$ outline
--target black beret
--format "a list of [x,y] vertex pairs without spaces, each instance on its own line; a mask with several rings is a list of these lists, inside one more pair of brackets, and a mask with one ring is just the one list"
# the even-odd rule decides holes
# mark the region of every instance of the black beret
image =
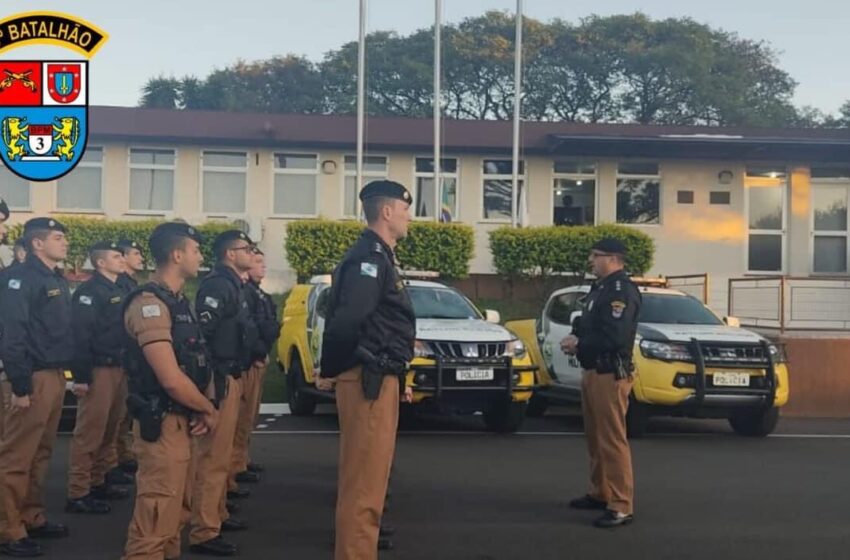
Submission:
[[594,244],[591,249],[603,253],[622,255],[627,255],[627,248],[622,242],[614,238],[603,238]]
[[401,200],[408,203],[412,203],[412,197],[408,190],[401,184],[393,181],[385,180],[377,180],[369,183],[362,189],[359,195],[360,200],[364,201],[370,198],[379,197],[391,198]]
[[122,251],[118,244],[114,242],[105,241],[101,241],[93,244],[89,247],[89,253],[97,251],[113,251],[121,253]]
[[24,235],[37,230],[42,230],[59,231],[65,234],[66,228],[62,223],[54,219],[46,217],[41,217],[39,218],[34,218],[27,221],[24,225]]
[[220,254],[221,250],[230,243],[237,240],[244,240],[251,246],[255,245],[248,235],[239,230],[228,230],[218,235],[214,241],[213,246],[213,251],[216,255]]
[[131,249],[136,249],[142,251],[141,245],[135,241],[127,239],[122,239],[117,242],[118,247],[125,255]]
[[167,222],[159,225],[154,229],[150,236],[148,244],[153,252],[166,237],[172,236],[185,237],[192,239],[200,244],[203,243],[203,237],[197,229],[185,223],[179,222]]
[[4,199],[0,196],[0,215],[2,215],[4,220],[9,218],[10,214],[10,211],[8,206]]

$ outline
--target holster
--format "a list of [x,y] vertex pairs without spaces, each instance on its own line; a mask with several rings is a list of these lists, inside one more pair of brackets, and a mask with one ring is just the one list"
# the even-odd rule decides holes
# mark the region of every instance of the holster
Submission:
[[140,435],[143,440],[151,443],[156,442],[160,438],[162,423],[166,410],[166,408],[159,397],[155,396],[145,397],[131,393],[127,399],[127,403],[128,409],[134,418],[139,421],[140,431]]
[[[384,376],[389,375],[399,376],[400,380],[408,368],[404,362],[393,360],[383,353],[377,356],[359,345],[355,352],[355,356],[362,362],[361,382],[366,400],[377,400],[380,394]],[[404,391],[404,383],[402,379],[400,385],[400,390]]]

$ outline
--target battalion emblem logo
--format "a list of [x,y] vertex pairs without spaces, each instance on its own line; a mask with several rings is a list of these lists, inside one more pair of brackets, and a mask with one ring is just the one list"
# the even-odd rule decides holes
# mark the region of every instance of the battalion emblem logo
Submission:
[[[34,181],[52,181],[70,172],[82,159],[88,139],[89,67],[88,60],[14,60],[0,59],[0,156],[7,167],[22,178]],[[32,44],[58,45],[81,53],[90,58],[107,38],[105,33],[79,18],[54,12],[32,12],[12,16],[0,21],[0,52]]]

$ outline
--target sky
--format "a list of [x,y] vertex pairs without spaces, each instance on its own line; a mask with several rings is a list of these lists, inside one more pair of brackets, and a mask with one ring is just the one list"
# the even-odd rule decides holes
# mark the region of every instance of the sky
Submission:
[[[20,3],[4,2],[0,14],[3,18],[19,11],[43,9],[73,13],[104,29],[111,37],[91,61],[90,104],[129,106],[137,105],[141,88],[149,77],[160,75],[181,77],[190,74],[202,77],[214,69],[225,67],[239,59],[255,60],[288,53],[301,54],[318,61],[330,50],[357,38],[358,0],[240,0],[236,1],[166,0],[59,0]],[[528,16],[543,20],[558,18],[575,21],[592,14],[604,15],[643,12],[655,18],[688,16],[700,22],[737,33],[744,38],[767,41],[779,52],[779,65],[799,82],[794,103],[812,106],[831,113],[850,97],[850,72],[845,71],[850,23],[850,3],[845,0],[715,0],[698,2],[662,0],[524,0],[524,12]],[[368,31],[391,30],[404,34],[434,23],[434,0],[368,0]],[[454,22],[495,9],[513,11],[516,0],[443,0],[444,22]],[[1,59],[54,58],[66,57],[70,52],[60,48],[39,46],[16,49],[2,53]]]

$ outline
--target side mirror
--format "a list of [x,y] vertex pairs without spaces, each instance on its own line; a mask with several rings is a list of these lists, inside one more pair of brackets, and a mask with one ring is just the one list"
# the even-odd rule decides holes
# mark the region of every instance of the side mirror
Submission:
[[485,320],[490,323],[500,324],[501,319],[500,314],[498,311],[487,309],[485,312]]
[[739,318],[730,316],[728,316],[723,318],[723,322],[728,326],[730,327],[739,328],[741,327],[741,323]]

